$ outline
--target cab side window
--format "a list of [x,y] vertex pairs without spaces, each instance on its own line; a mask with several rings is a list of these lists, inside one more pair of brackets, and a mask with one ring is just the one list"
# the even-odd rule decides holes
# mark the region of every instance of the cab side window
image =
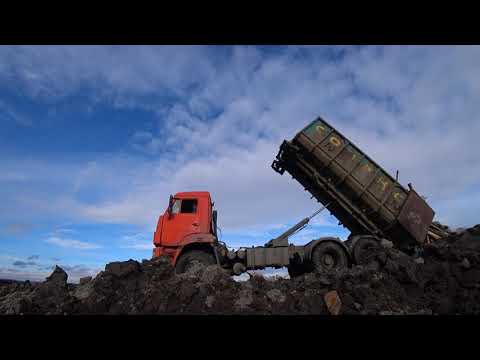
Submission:
[[180,213],[196,213],[197,211],[197,199],[184,199],[186,200],[182,200],[181,205]]

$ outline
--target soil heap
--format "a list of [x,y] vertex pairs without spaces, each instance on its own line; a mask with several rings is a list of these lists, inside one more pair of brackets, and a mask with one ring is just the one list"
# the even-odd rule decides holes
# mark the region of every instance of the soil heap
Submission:
[[79,284],[68,284],[66,271],[57,266],[45,282],[33,284],[27,281],[22,283],[0,283],[0,314],[239,314],[320,314],[371,315],[422,314],[426,315],[449,314],[480,314],[480,225],[454,234],[425,247],[419,255],[409,256],[395,249],[387,242],[374,252],[368,264],[354,266],[342,272],[330,273],[310,273],[292,279],[266,278],[254,274],[248,281],[237,282],[225,271],[215,266],[194,268],[184,274],[176,275],[167,257],[138,262],[133,260],[109,263],[95,278],[83,278]]

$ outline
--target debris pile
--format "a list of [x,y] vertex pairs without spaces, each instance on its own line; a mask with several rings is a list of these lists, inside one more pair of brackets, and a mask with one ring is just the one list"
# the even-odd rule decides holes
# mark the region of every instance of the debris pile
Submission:
[[0,283],[0,314],[246,314],[269,314],[396,315],[421,314],[425,315],[448,314],[480,314],[480,225],[456,233],[425,247],[420,254],[409,256],[393,248],[386,241],[375,251],[368,264],[354,266],[340,273],[310,273],[291,279],[268,279],[256,274],[246,281],[237,282],[225,271],[215,266],[205,267],[194,267],[184,274],[176,275],[168,259],[162,258],[139,262],[133,260],[109,263],[95,278],[82,278],[79,284],[67,284],[67,274],[58,266],[44,283],[34,284],[28,283]]

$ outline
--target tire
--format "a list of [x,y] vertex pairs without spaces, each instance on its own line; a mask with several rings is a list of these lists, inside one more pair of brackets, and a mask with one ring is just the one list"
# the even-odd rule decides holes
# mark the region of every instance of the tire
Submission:
[[216,263],[214,256],[204,251],[198,250],[191,250],[181,256],[177,262],[175,268],[175,273],[179,274],[184,273],[193,265],[197,263],[203,266],[215,265]]
[[355,263],[359,265],[363,265],[368,263],[372,260],[376,253],[372,250],[379,248],[380,246],[379,242],[375,238],[369,237],[362,237],[356,241],[353,247],[352,252]]
[[314,271],[320,272],[324,272],[345,270],[348,266],[348,259],[346,254],[344,250],[340,245],[333,242],[325,242],[321,243],[314,248],[311,259],[313,265]]

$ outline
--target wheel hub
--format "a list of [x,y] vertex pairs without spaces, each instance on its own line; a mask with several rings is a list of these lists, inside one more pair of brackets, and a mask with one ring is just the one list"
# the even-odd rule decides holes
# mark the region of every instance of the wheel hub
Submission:
[[200,265],[201,265],[201,262],[200,262],[196,260],[189,262],[185,267],[185,271],[187,272],[191,269]]
[[334,261],[333,257],[329,254],[325,254],[323,257],[323,264],[327,267],[329,268],[333,266],[334,262]]

